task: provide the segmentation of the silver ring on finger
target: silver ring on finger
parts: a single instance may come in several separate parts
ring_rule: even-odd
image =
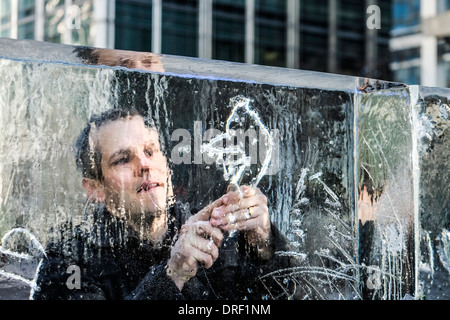
[[[214,241],[212,237],[211,236],[209,242],[207,246],[208,251],[211,251],[213,243],[214,243]]]
[[[249,207],[245,212],[245,217],[247,220],[251,218],[252,212],[251,213],[251,208]]]

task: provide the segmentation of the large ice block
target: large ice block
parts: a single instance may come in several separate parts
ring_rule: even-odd
[[[45,254],[45,246],[58,232],[58,226],[68,220],[76,222],[82,220],[87,200],[75,162],[74,141],[91,116],[112,108],[133,107],[159,128],[164,154],[169,158],[175,195],[184,208],[195,212],[224,194],[232,181],[242,184],[255,184],[267,198],[271,221],[281,232],[289,245],[288,249],[273,254],[295,258],[295,267],[273,270],[257,280],[265,283],[295,284],[295,291],[275,297],[281,299],[443,299],[449,297],[449,198],[448,141],[449,93],[448,89],[430,88],[339,75],[192,58],[70,46],[23,40],[0,39],[0,121],[2,129],[0,143],[0,235],[4,237],[1,245],[0,276],[6,287],[19,281],[22,294],[32,289],[37,264]],[[268,286],[261,299],[274,298]],[[217,137],[218,144],[211,145],[212,137]],[[227,147],[238,147],[238,154]],[[2,291],[0,297],[9,298]]]
[[[450,296],[450,246],[450,236],[449,232],[450,220],[450,205],[449,198],[450,194],[449,139],[449,119],[450,111],[449,104],[450,90],[446,88],[412,87],[412,91],[416,100],[413,106],[414,135],[417,143],[414,150],[418,169],[415,174],[416,184],[416,223],[415,227],[416,247],[416,265],[417,279],[416,294],[418,298],[449,300]]]

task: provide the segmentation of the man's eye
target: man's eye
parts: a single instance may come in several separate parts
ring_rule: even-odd
[[[141,64],[145,66],[150,67],[154,64],[158,62],[157,60],[153,60],[152,58],[145,58],[141,60]]]
[[[113,165],[125,164],[129,162],[129,158],[127,157],[123,157],[125,158],[121,158],[113,162]]]
[[[154,152],[152,151],[154,150],[146,150],[144,151],[147,156],[152,156]]]

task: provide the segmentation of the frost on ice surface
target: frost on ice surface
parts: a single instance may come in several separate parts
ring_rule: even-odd
[[[438,255],[441,262],[443,266],[449,273],[450,275],[450,231],[444,229],[442,232],[438,237],[439,245],[438,243],[437,249]]]

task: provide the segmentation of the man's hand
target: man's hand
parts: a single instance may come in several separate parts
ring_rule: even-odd
[[[211,210],[211,225],[225,231],[246,231],[248,242],[252,245],[256,247],[261,257],[265,259],[269,259],[273,253],[271,239],[272,239],[270,218],[268,209],[266,196],[256,187],[245,186],[241,186],[240,191],[230,191],[221,198],[221,206],[219,203]]]
[[[210,268],[218,256],[218,249],[223,238],[222,231],[218,228],[211,226],[210,222],[201,220],[196,217],[188,220],[182,227],[177,241],[171,251],[171,256],[167,264],[167,273],[177,286],[181,290],[188,280],[196,275],[198,264],[202,264],[206,268]]]
[[[255,247],[262,259],[270,259],[273,253],[271,226],[267,203],[267,199],[257,187],[241,186],[240,191],[231,191],[207,206],[189,219],[182,227],[177,241],[172,249],[170,258],[167,264],[167,273],[180,290],[188,280],[196,275],[199,263],[209,269],[218,257],[219,248],[223,239],[223,231],[242,231],[246,233],[249,244]]]

